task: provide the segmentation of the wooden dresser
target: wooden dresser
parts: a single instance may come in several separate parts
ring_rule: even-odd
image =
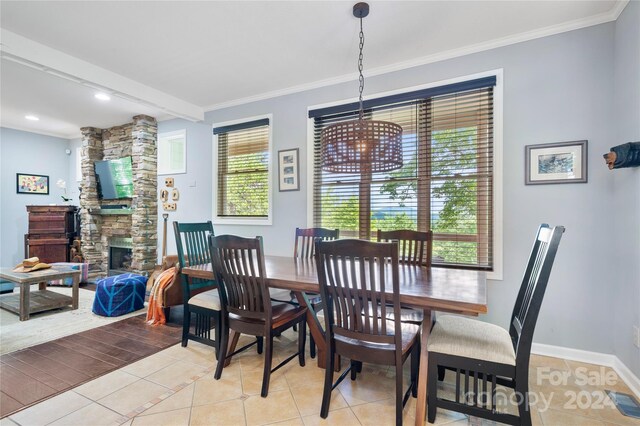
[[[78,209],[76,206],[26,206],[29,219],[28,233],[26,237],[28,250],[27,257],[32,257],[37,256],[43,262],[49,263],[56,262],[69,262],[69,256],[71,245],[77,234],[76,223],[76,213]]]

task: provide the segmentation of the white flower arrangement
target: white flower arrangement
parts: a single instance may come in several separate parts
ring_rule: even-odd
[[[62,179],[58,179],[56,183],[56,187],[57,186],[63,190],[63,195],[61,195],[61,198],[66,202],[70,201],[72,199],[69,197],[67,197],[67,194],[66,181]]]

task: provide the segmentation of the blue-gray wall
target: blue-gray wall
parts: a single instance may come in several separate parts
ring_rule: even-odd
[[[614,353],[640,378],[640,349],[633,346],[633,325],[640,326],[640,167],[609,171],[607,178],[611,185],[609,189],[613,195],[613,202],[610,207],[614,215],[611,222],[603,222],[602,226],[612,231],[609,241],[615,244],[614,256],[611,267],[603,266],[612,273],[610,279],[601,284],[613,290],[613,319]],[[614,40],[614,74],[615,78],[614,91],[614,131],[609,145],[613,146],[627,142],[640,141],[640,2],[632,1],[627,6],[616,22]]]
[[[56,186],[57,179],[66,180],[68,192],[75,188],[75,167],[71,176],[70,169],[70,157],[65,151],[69,146],[69,140],[0,127],[0,266],[14,266],[24,258],[24,236],[28,231],[28,218],[26,206],[31,205],[62,204],[62,190]],[[50,191],[49,195],[16,194],[16,173],[29,173],[49,176]],[[77,205],[78,198],[76,189],[73,199],[72,203]]]
[[[616,137],[613,109],[613,54],[615,23],[609,23],[379,76],[367,78],[365,96],[502,68],[504,72],[504,260],[504,281],[489,281],[489,314],[483,318],[506,327],[536,228],[542,222],[565,225],[567,229],[556,262],[538,324],[535,338],[537,342],[605,353],[614,353],[614,339],[606,312],[615,304],[611,287],[619,285],[607,265],[618,261],[610,225],[616,218],[613,208],[612,176],[604,164],[601,154],[607,151]],[[211,124],[273,113],[273,154],[282,149],[300,147],[301,167],[301,192],[274,192],[273,226],[216,226],[216,233],[234,233],[247,236],[262,235],[265,239],[265,249],[268,254],[289,255],[292,251],[294,227],[307,225],[307,199],[310,184],[307,180],[307,110],[309,106],[338,101],[355,97],[358,85],[354,83],[336,85],[209,112],[205,116],[207,132]],[[589,140],[588,184],[524,186],[524,145],[577,140]],[[184,178],[188,181],[191,173],[211,172],[211,135],[203,132],[201,137],[188,137],[190,166]],[[206,203],[190,204],[182,202],[178,210],[187,210],[191,217],[203,220],[213,217],[211,205]],[[159,133],[181,127],[176,120],[159,123]],[[632,274],[637,266],[622,265]],[[626,304],[627,311],[638,310]],[[275,183],[278,173],[274,169],[273,178]],[[198,155],[194,165],[192,155]]]

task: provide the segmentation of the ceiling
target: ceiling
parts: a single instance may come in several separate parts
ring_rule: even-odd
[[[196,121],[203,119],[205,111],[244,102],[355,79],[358,42],[358,22],[351,13],[353,1],[140,1],[136,2],[14,1],[1,0],[0,5],[0,26],[2,30],[2,59],[0,63],[0,125],[69,138],[78,136],[80,126],[107,127],[129,121],[134,114],[147,114],[162,119],[176,116]],[[371,1],[371,14],[363,21],[366,38],[364,56],[365,76],[391,71],[616,19],[627,1]],[[101,102],[93,97],[98,90],[111,94],[111,101]],[[35,114],[41,119],[35,123],[24,119],[25,114]]]

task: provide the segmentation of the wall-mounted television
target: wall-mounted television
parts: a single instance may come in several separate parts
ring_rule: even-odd
[[[98,195],[100,199],[110,200],[113,199],[124,199],[133,197],[133,177],[131,156],[122,158],[110,160],[97,161],[93,164],[96,176]]]

